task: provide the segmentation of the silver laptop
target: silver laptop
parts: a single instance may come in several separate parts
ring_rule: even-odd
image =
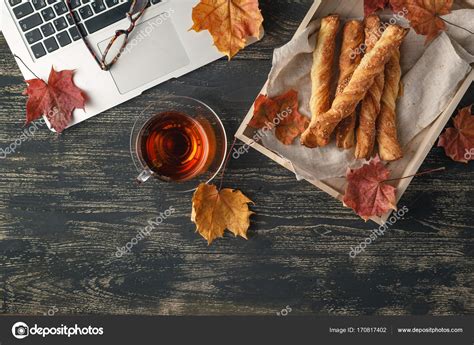
[[[108,71],[101,70],[83,42],[64,2],[55,0],[0,0],[2,9],[1,18],[1,29],[12,52],[22,59],[31,70],[46,81],[52,65],[56,70],[75,69],[74,83],[88,94],[88,99],[85,111],[76,110],[70,126],[74,125],[139,95],[144,91],[167,80],[181,76],[222,57],[214,45],[210,34],[206,31],[198,33],[189,30],[192,26],[192,8],[199,2],[195,0],[151,0],[150,5],[129,38],[129,42],[124,52],[116,64]],[[118,0],[72,0],[71,4],[79,21],[81,30],[100,56],[117,30],[128,29],[129,23],[126,14],[130,7],[130,1]],[[18,64],[26,80],[35,77],[19,62]]]

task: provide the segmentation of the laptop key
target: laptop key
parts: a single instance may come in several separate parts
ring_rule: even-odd
[[[62,18],[55,19],[53,22],[55,27],[58,32],[68,27],[68,25],[65,19],[61,17]]]
[[[36,44],[32,46],[31,45],[31,49],[34,55],[37,59],[45,55],[46,55],[46,51],[41,42]]]
[[[87,37],[88,35],[87,31],[86,30],[86,29],[82,23],[80,24],[78,25],[80,26],[78,26],[81,33],[83,37]]]
[[[93,14],[91,7],[88,5],[79,9],[79,12],[81,16],[84,20],[92,16]]]
[[[72,42],[67,31],[64,31],[60,33],[56,36],[58,43],[59,41],[60,46],[63,47],[71,43]]]
[[[59,0],[47,0],[48,4],[53,4]]]
[[[73,19],[71,15],[69,13],[68,15],[67,13],[66,18],[70,26],[74,25],[75,24]]]
[[[27,15],[32,13],[33,12],[33,8],[29,2],[26,2],[12,9],[14,13],[16,18],[19,19],[24,17]]]
[[[61,1],[57,3],[54,6],[55,12],[56,10],[57,15],[61,15],[69,11],[66,5],[63,1]]]
[[[45,0],[33,0],[31,1],[33,5],[36,10],[39,10],[45,7],[46,5],[46,4]]]
[[[77,11],[73,11],[73,15],[75,20],[77,23],[81,22],[81,19],[79,13]]]
[[[119,2],[119,0],[105,0],[106,3],[108,7],[112,7],[118,4]]]
[[[56,16],[52,8],[50,7],[41,11],[41,13],[43,17],[44,21],[48,21],[54,19]]]
[[[35,29],[25,34],[25,36],[29,44],[31,44],[35,43],[43,38],[43,37],[39,29]]]
[[[54,37],[50,37],[44,41],[44,45],[45,45],[47,51],[50,53],[58,49],[59,49],[59,47]]]
[[[46,25],[41,26],[41,30],[43,33],[44,37],[46,37],[50,36],[55,33],[55,31],[51,23],[44,24]]]
[[[77,28],[78,27],[73,27],[68,30],[70,35],[74,41],[78,41],[77,40],[81,39],[81,37],[79,32]]]
[[[97,31],[121,20],[125,18],[127,12],[130,8],[130,3],[126,2],[101,14],[85,22],[85,25],[90,33],[93,33]]]
[[[81,4],[80,0],[71,0],[70,5],[71,3],[71,8],[74,9],[80,6],[81,6]]]
[[[23,1],[21,0],[9,0],[10,7],[11,5],[12,7],[17,5]]]
[[[39,14],[36,13],[24,19],[19,22],[21,28],[23,32],[27,31],[43,23],[43,22]]]
[[[106,8],[104,2],[101,0],[94,0],[91,5],[95,13],[99,13],[105,10]]]

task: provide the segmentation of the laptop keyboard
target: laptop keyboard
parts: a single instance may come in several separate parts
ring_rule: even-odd
[[[65,47],[75,41],[79,40],[81,37],[64,1],[52,0],[32,0],[28,1],[16,0],[7,0],[7,2],[12,8],[13,14],[35,58],[38,59],[61,48]],[[76,20],[79,25],[79,29],[84,37],[85,37],[111,25],[125,18],[127,12],[130,8],[131,4],[131,0],[71,0],[71,7]],[[156,5],[164,0],[150,0],[150,5]]]

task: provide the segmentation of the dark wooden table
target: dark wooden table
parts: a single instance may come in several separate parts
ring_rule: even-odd
[[[191,195],[173,195],[157,183],[148,183],[138,188],[134,182],[136,172],[129,155],[129,136],[134,117],[150,101],[169,94],[189,95],[206,101],[221,115],[229,135],[233,135],[263,84],[271,67],[272,51],[289,40],[311,4],[311,0],[290,2],[261,0],[267,36],[262,41],[248,48],[230,62],[222,59],[190,74],[157,87],[131,101],[68,130],[59,137],[45,129],[39,130],[31,140],[22,144],[15,153],[0,161],[0,206],[1,310],[6,314],[155,314],[192,315],[217,314],[245,314],[274,315],[289,306],[292,314],[398,315],[411,314],[456,315],[474,313],[472,282],[474,179],[473,165],[452,162],[440,148],[433,147],[421,170],[445,166],[446,172],[416,178],[398,206],[408,206],[409,213],[355,260],[349,257],[350,248],[363,240],[375,226],[364,222],[339,202],[305,182],[297,182],[293,175],[257,152],[251,151],[239,160],[231,160],[223,185],[240,189],[255,202],[249,241],[227,235],[210,246],[196,233],[190,219]],[[25,84],[4,40],[0,34],[0,146],[5,147],[21,135],[26,99],[22,94]],[[172,205],[177,212],[132,250],[132,254],[118,258],[114,256],[117,247],[124,245],[152,219]],[[474,104],[474,90],[472,86],[461,105]]]

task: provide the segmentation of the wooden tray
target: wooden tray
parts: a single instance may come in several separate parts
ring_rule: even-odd
[[[418,134],[416,138],[406,148],[403,159],[388,164],[388,168],[392,171],[391,176],[407,176],[416,174],[443,129],[470,85],[474,80],[474,69],[460,85],[457,92],[443,113],[428,127]],[[352,1],[342,0],[316,0],[303,20],[295,35],[296,36],[305,29],[312,20],[326,16],[332,13],[337,13],[344,17],[363,17],[363,0]],[[238,130],[235,136],[246,144],[252,147],[289,170],[294,172],[293,166],[291,162],[265,147],[252,139],[256,130],[247,125],[253,116],[254,106],[252,106]],[[342,200],[346,184],[345,178],[332,178],[324,180],[307,180],[312,184],[337,199]],[[413,178],[399,180],[395,186],[397,189],[397,204],[413,179]],[[390,216],[391,212],[389,212],[383,216],[370,218],[375,222],[382,225]],[[267,87],[267,82],[260,93],[266,95]]]

